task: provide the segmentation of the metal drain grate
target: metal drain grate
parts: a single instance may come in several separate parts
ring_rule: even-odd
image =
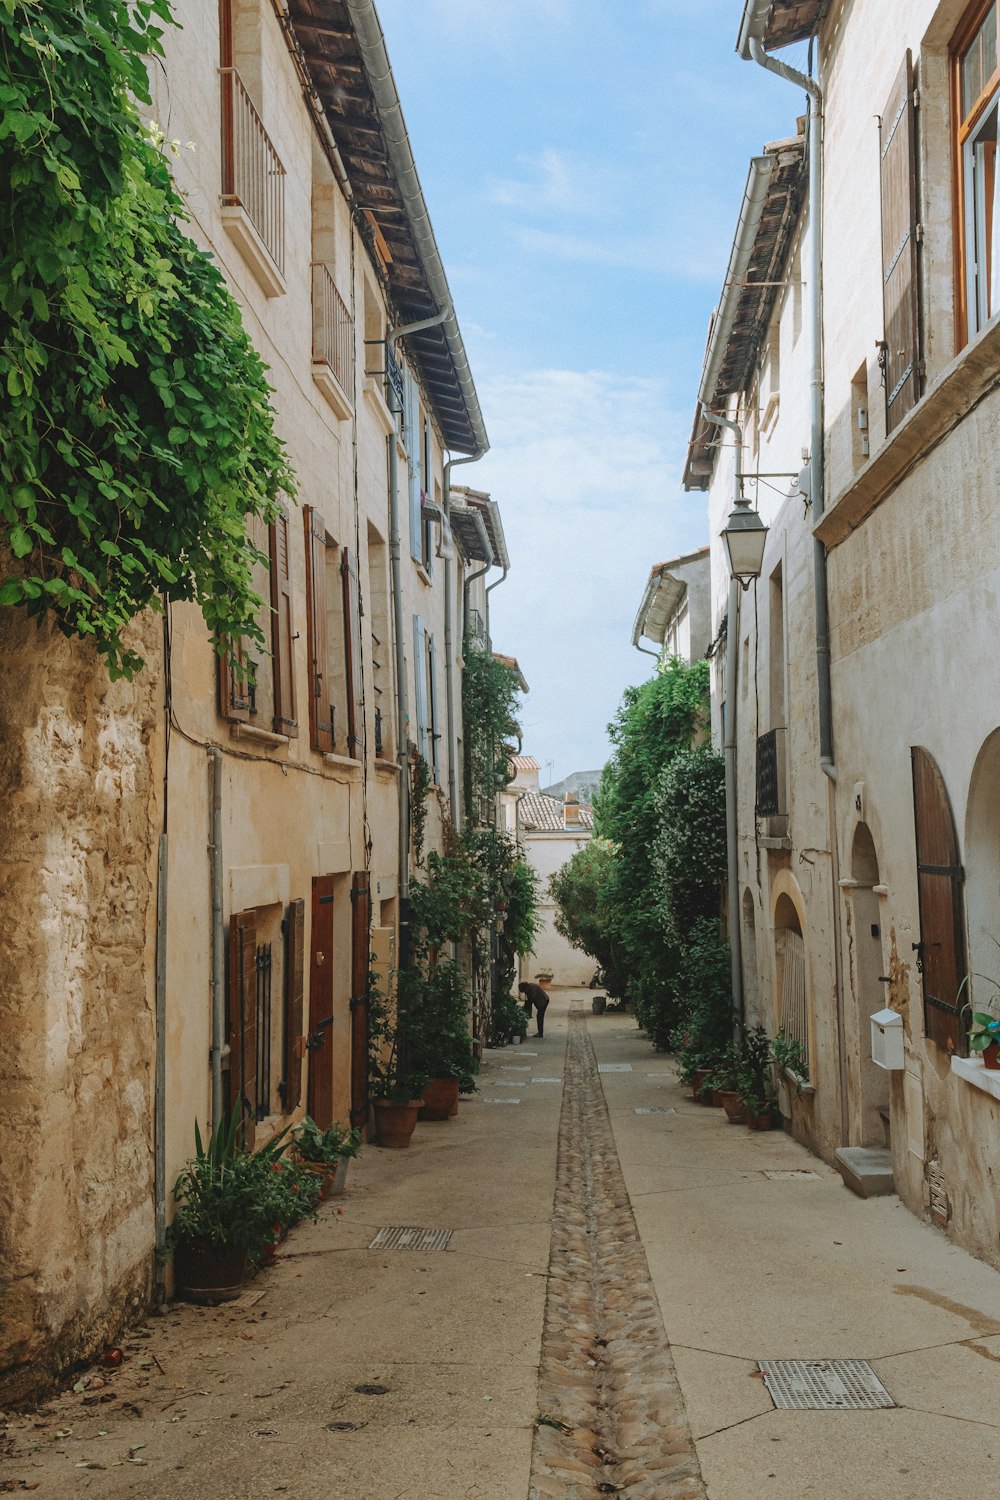
[[[820,1180],[818,1174],[810,1170],[802,1169],[790,1169],[786,1170],[764,1170],[762,1175],[771,1180],[780,1181],[789,1181]]]
[[[619,1063],[607,1063],[598,1065],[598,1073],[627,1072],[632,1072],[632,1065]]]
[[[521,1102],[520,1098],[513,1098],[506,1096],[494,1098],[484,1097],[482,1102],[486,1104],[503,1105],[519,1105]]]
[[[764,1380],[776,1408],[798,1410],[864,1410],[895,1407],[895,1403],[866,1360],[779,1360],[775,1361],[758,1361]]]
[[[493,1085],[494,1087],[515,1088],[519,1088],[523,1085],[523,1080],[519,1081],[509,1080],[496,1080]]]
[[[531,1079],[532,1084],[557,1084],[563,1081],[561,1077],[551,1077],[533,1076]]]
[[[641,1106],[634,1109],[635,1115],[674,1114],[678,1113],[674,1107],[653,1106]]]
[[[408,1226],[387,1226],[378,1230],[368,1248],[372,1250],[396,1250],[441,1251],[447,1250],[453,1233],[452,1229],[437,1229]]]
[[[501,1065],[501,1071],[513,1071],[527,1073],[531,1073],[531,1065],[526,1065],[522,1066],[518,1065]]]

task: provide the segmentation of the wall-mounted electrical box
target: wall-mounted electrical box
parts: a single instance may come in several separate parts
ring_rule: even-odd
[[[902,1016],[894,1010],[887,1008],[870,1015],[871,1033],[872,1061],[878,1066],[888,1071],[902,1070],[904,1066],[904,1037]]]

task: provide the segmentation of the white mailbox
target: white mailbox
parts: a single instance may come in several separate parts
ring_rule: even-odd
[[[878,1066],[886,1070],[902,1070],[904,1066],[903,1020],[901,1014],[891,1009],[887,1008],[871,1015],[871,1033],[872,1061]]]

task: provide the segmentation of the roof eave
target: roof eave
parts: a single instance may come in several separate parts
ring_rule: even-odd
[[[756,41],[766,50],[777,49],[806,39],[817,32],[827,10],[829,0],[745,0],[736,46],[737,52],[746,60],[751,59],[751,42]]]

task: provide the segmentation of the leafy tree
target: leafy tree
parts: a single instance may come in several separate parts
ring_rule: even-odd
[[[0,177],[4,184],[0,249],[0,553],[8,562],[0,603],[52,614],[63,632],[92,639],[114,676],[133,674],[143,662],[122,636],[131,618],[164,598],[197,601],[220,648],[244,636],[263,642],[251,580],[257,554],[246,542],[247,516],[273,519],[278,494],[294,485],[274,427],[265,368],[242,327],[240,312],[216,266],[180,228],[187,212],[171,176],[161,134],[140,119],[140,106],[150,106],[146,62],[162,55],[162,29],[173,21],[167,0],[1,0]]]
[[[719,898],[727,863],[725,816],[724,760],[707,745],[703,745],[693,749],[678,751],[659,775],[654,798],[659,827],[653,845],[653,866],[657,879],[661,917],[665,932],[674,940],[682,937],[696,918],[719,911]]]
[[[615,996],[626,995],[628,988],[628,972],[623,963],[617,923],[618,867],[617,849],[609,840],[594,837],[580,849],[550,878],[549,887],[552,898],[557,904],[555,928],[575,947],[591,955],[604,971],[608,990]]]

